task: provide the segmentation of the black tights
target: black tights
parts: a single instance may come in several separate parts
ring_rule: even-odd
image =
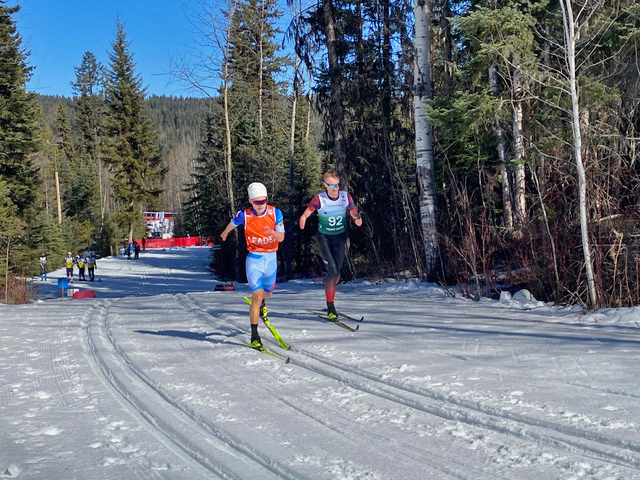
[[[336,235],[328,235],[319,233],[317,237],[321,256],[327,269],[327,275],[324,282],[325,287],[332,288],[334,292],[340,276],[340,272],[344,263],[346,253],[345,249],[346,239],[346,232]]]

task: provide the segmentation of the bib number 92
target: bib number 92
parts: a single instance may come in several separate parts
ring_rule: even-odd
[[[338,227],[342,226],[344,217],[342,216],[331,216],[327,219],[329,227]]]

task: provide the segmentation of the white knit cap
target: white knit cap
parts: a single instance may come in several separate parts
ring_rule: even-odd
[[[267,197],[267,191],[266,186],[259,182],[252,182],[248,187],[248,195],[250,200],[260,197]]]

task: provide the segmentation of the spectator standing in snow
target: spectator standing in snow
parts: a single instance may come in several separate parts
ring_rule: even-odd
[[[89,279],[92,283],[95,279],[95,270],[97,267],[97,261],[94,253],[92,251],[89,256],[86,260],[87,269],[88,269]]]
[[[79,273],[79,281],[86,281],[85,274],[85,262],[86,264],[85,258],[82,253],[81,251],[77,256],[76,258],[76,262],[78,267]]]
[[[69,283],[73,283],[73,266],[75,262],[75,259],[70,250],[64,260],[65,265],[66,269],[66,272]]]
[[[43,281],[47,280],[47,275],[48,271],[47,266],[47,258],[45,253],[42,253],[40,257],[39,256],[40,273],[40,277]]]

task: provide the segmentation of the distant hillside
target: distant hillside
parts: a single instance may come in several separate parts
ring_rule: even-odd
[[[149,110],[149,117],[156,126],[159,138],[159,145],[165,155],[174,146],[183,142],[187,139],[195,143],[200,137],[202,127],[205,117],[213,102],[211,99],[164,96],[154,96],[147,98],[147,103]],[[48,126],[55,132],[56,108],[61,104],[67,107],[70,120],[73,126],[75,122],[75,116],[73,108],[74,100],[68,97],[47,95],[35,95],[41,106],[43,125]]]
[[[212,99],[154,96],[147,98],[147,104],[149,108],[149,116],[158,129],[160,146],[165,154],[173,147],[186,141],[190,143],[198,143],[206,115],[212,108]]]
[[[186,199],[185,186],[191,182],[192,163],[197,153],[197,147],[200,141],[205,118],[214,101],[210,99],[190,98],[162,96],[151,96],[147,100],[149,118],[156,127],[158,134],[158,141],[167,170],[163,183],[164,188],[159,201],[160,208],[180,214],[183,203]],[[55,124],[57,107],[62,104],[66,108],[72,127],[73,135],[76,136],[75,124],[74,99],[60,96],[36,95],[41,106],[43,127],[51,128],[55,135],[57,131]]]

